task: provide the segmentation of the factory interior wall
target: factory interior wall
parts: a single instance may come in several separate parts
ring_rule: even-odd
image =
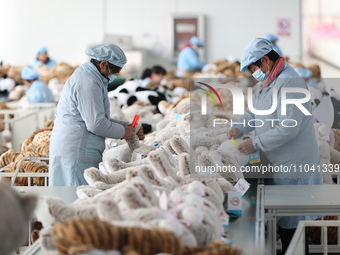
[[[60,0],[56,1],[48,0],[13,0],[9,1],[1,0],[0,16],[6,25],[2,29],[2,40],[0,40],[0,61],[14,65],[21,65],[28,64],[35,56],[35,49],[41,45],[46,45],[49,49],[50,56],[58,61],[65,61],[71,64],[81,64],[89,59],[84,54],[85,47],[103,42],[104,34],[131,35],[135,47],[144,48],[157,57],[169,60],[171,49],[171,14],[205,14],[205,22],[206,60],[211,61],[232,55],[239,59],[243,49],[249,41],[256,37],[263,37],[266,32],[277,34],[277,19],[284,18],[290,19],[291,25],[291,35],[287,37],[280,37],[279,45],[284,54],[296,60],[301,59],[301,0],[292,0],[280,1],[258,0],[244,0],[240,1],[228,0],[126,0],[122,1],[110,0]]]

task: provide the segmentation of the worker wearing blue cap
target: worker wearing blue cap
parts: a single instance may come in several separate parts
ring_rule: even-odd
[[[42,67],[42,66],[46,66],[49,68],[51,68],[56,65],[56,62],[48,57],[47,48],[48,47],[42,46],[36,50],[36,54],[37,56],[35,60],[34,59],[30,65],[30,66],[36,69]]]
[[[29,88],[26,94],[26,96],[32,104],[33,103],[39,103],[54,102],[54,97],[47,84],[37,79],[40,76],[35,70],[30,67],[23,67],[21,71],[21,78],[23,79],[25,86],[26,84]]]
[[[255,130],[255,137],[246,140],[237,148],[242,152],[246,154],[251,154],[258,150],[270,161],[272,165],[278,169],[299,167],[300,165],[309,167],[309,169],[320,167],[320,156],[313,123],[313,117],[305,114],[293,104],[287,103],[285,116],[281,111],[281,88],[296,88],[303,89],[308,93],[306,84],[290,65],[285,62],[284,58],[279,56],[273,49],[270,41],[263,38],[256,38],[247,45],[242,54],[241,61],[241,72],[249,70],[258,82],[258,87],[253,98],[252,103],[254,108],[260,110],[267,110],[271,108],[273,104],[273,91],[277,90],[277,107],[273,113],[262,115],[253,113],[248,107],[243,115],[228,133],[228,138],[237,137],[248,133]],[[322,184],[322,180],[320,171],[311,171],[307,173],[278,171],[274,173],[273,183],[277,185],[303,185]],[[283,217],[278,222],[280,232],[282,240],[283,254],[287,248],[294,232],[300,220],[312,220],[317,217],[300,216],[298,217]],[[291,92],[286,94],[287,100],[300,99],[306,97],[301,93],[293,93]],[[301,104],[310,114],[312,111],[312,107],[310,101]],[[252,120],[256,120],[255,124]]]
[[[102,44],[87,48],[85,52],[91,58],[90,62],[82,64],[70,77],[65,84],[58,105],[50,145],[49,186],[72,186],[87,185],[84,175],[85,169],[98,166],[102,159],[102,154],[105,148],[104,137],[119,139],[123,138],[130,139],[134,133],[134,128],[128,125],[128,122],[116,120],[110,118],[110,105],[108,97],[108,84],[113,81],[124,65],[127,61],[124,53],[118,46],[111,44]],[[141,137],[144,134],[142,128],[136,134]]]
[[[189,41],[189,43],[184,45],[182,48],[178,58],[177,69],[177,75],[180,77],[191,77],[191,76],[194,72],[201,71],[201,70],[206,63],[202,62],[199,57],[198,52],[199,48],[204,47],[204,42],[194,35]]]
[[[318,85],[318,79],[313,78],[313,73],[310,69],[302,67],[297,67],[293,69],[304,79],[304,80],[309,88],[311,87],[317,89],[321,91],[320,87]]]
[[[272,43],[273,50],[277,52],[281,57],[282,55],[282,53],[280,49],[277,45],[278,38],[277,37],[273,35],[268,33],[269,34],[266,34],[264,38],[268,40]]]

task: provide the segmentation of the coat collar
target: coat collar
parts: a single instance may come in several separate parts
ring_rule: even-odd
[[[92,63],[90,62],[89,61],[88,66],[94,73],[104,84],[106,86],[108,86],[108,79],[103,76],[98,70],[97,67]]]

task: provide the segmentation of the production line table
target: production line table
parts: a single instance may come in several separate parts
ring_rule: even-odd
[[[232,240],[232,244],[239,248],[243,251],[245,255],[262,255],[264,248],[264,209],[260,207],[261,201],[261,189],[264,185],[258,185],[257,180],[247,180],[251,185],[249,189],[242,198],[242,216],[237,218],[230,218],[230,221],[228,231],[229,235],[228,237]]]
[[[264,208],[268,211],[264,214],[268,223],[267,244],[267,254],[276,254],[276,229],[277,217],[284,216],[332,216],[332,215],[336,216],[340,215],[340,185],[272,185],[268,186],[264,186]]]
[[[59,198],[65,202],[65,203],[69,204],[73,202],[78,199],[76,192],[77,188],[78,187],[71,187],[57,186],[53,187],[43,186],[36,186],[32,187],[22,186],[11,186],[15,189],[20,193],[23,194],[34,194],[40,196],[47,196],[52,197]]]

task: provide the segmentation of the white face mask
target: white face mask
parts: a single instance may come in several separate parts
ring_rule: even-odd
[[[113,74],[110,74],[108,75],[109,83],[112,83],[116,78],[117,77]],[[108,70],[110,71],[108,64],[107,66]]]

